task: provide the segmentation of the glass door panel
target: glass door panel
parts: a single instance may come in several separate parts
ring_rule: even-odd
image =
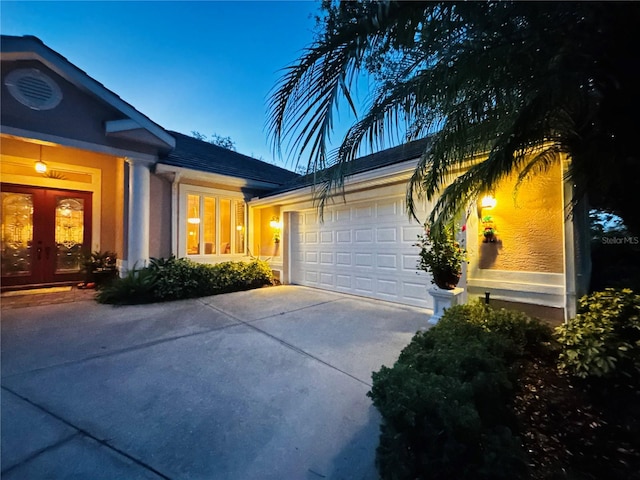
[[[56,273],[67,273],[80,272],[82,265],[82,259],[84,239],[84,199],[71,197],[56,197],[55,219]]]
[[[1,266],[3,276],[18,276],[31,275],[33,264],[32,258],[33,234],[33,212],[34,208],[33,195],[28,193],[2,192],[2,205],[1,209],[2,235]]]

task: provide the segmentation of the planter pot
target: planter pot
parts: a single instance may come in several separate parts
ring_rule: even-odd
[[[445,290],[452,290],[456,288],[460,280],[461,276],[460,274],[455,274],[449,272],[445,273],[433,274],[433,281],[438,288]]]
[[[428,290],[434,301],[434,312],[427,322],[432,325],[437,323],[444,313],[445,309],[450,308],[456,305],[462,304],[464,288],[442,289],[437,287],[433,287]]]

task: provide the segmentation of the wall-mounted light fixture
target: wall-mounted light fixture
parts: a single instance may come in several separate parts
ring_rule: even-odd
[[[482,219],[484,215],[483,210],[488,210],[493,209],[497,205],[497,201],[492,194],[486,194],[478,201],[477,206],[477,214],[479,219]]]
[[[496,206],[497,202],[497,201],[493,195],[489,194],[482,197],[481,202],[481,207],[484,209],[492,209]]]
[[[274,231],[274,242],[279,244],[280,240],[280,235],[282,226],[280,222],[278,217],[274,216],[273,216],[270,221],[269,225]]]

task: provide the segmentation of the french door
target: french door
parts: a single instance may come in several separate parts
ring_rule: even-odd
[[[52,284],[82,280],[83,254],[90,252],[91,244],[91,201],[92,193],[49,189],[16,185],[2,184],[0,213],[2,226],[1,263],[2,287],[24,285]]]

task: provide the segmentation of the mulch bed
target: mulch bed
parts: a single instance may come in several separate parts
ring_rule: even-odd
[[[532,480],[573,479],[640,480],[640,393],[638,389],[627,386],[613,388],[611,382],[589,383],[573,381],[568,377],[560,374],[556,366],[557,357],[552,350],[537,358],[531,359],[520,366],[518,372],[518,388],[513,407],[517,417],[524,446],[530,458]]]

